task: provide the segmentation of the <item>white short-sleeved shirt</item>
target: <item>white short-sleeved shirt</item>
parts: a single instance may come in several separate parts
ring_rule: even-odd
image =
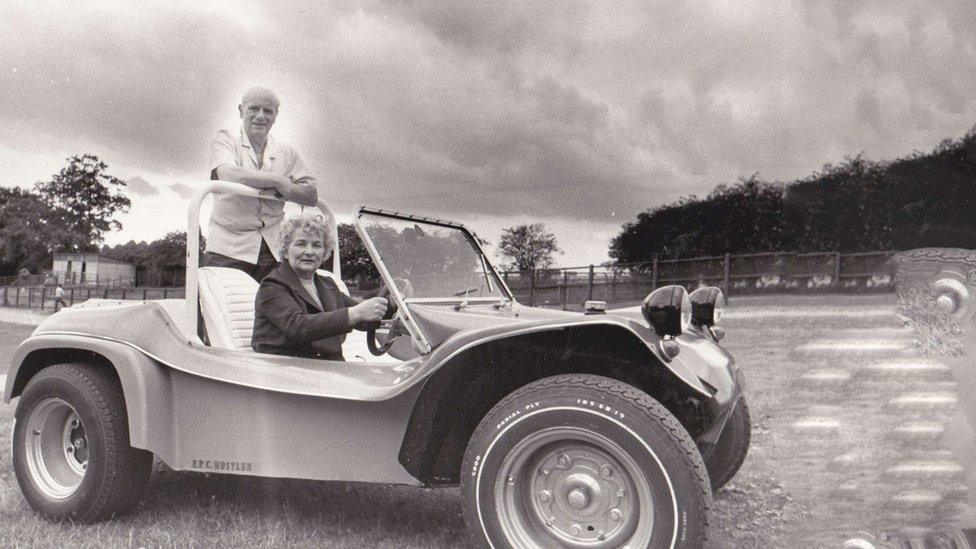
[[[282,202],[274,200],[231,195],[215,194],[206,247],[207,251],[216,253],[257,265],[262,236],[276,258],[281,261],[277,247],[278,230],[284,215]],[[210,166],[211,172],[223,164],[274,173],[288,177],[295,183],[316,186],[316,181],[308,170],[299,154],[291,147],[268,136],[262,163],[260,167],[243,126],[239,131],[221,130],[214,137],[211,144]]]

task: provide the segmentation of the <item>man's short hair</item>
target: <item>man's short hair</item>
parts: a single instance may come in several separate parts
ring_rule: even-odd
[[[269,89],[261,87],[252,87],[244,93],[241,99],[241,105],[247,104],[249,100],[262,99],[270,99],[276,110],[280,107],[280,101],[275,93]]]

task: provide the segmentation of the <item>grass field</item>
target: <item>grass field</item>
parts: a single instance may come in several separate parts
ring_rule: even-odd
[[[736,313],[729,316],[725,344],[744,368],[747,381],[746,393],[753,415],[753,445],[738,477],[716,495],[711,518],[711,547],[834,547],[854,530],[916,525],[957,526],[966,519],[964,504],[932,510],[893,509],[873,499],[827,490],[826,484],[840,484],[846,477],[830,464],[853,443],[843,429],[823,435],[796,431],[797,420],[825,406],[847,407],[844,387],[804,382],[804,374],[821,369],[852,367],[853,372],[867,363],[865,357],[849,362],[803,349],[841,334],[900,334],[892,295],[866,297],[832,296],[741,299],[735,302]],[[336,547],[467,547],[457,489],[427,489],[347,483],[316,483],[155,471],[147,498],[132,515],[98,525],[53,525],[33,515],[19,492],[5,443],[0,449],[0,546],[137,547],[141,546],[220,547],[235,546],[260,547],[303,546]],[[15,346],[31,331],[29,326],[0,324],[0,362],[6,363]],[[859,489],[869,494],[880,489],[870,484],[892,480],[883,475],[871,477],[873,469],[888,467],[888,463],[864,464]],[[855,410],[868,425],[889,421],[890,409],[882,405]],[[9,437],[14,406],[0,407],[0,435]],[[876,386],[856,375],[850,382],[859,392]],[[853,308],[858,314],[830,317],[816,312],[849,311]],[[883,438],[866,443],[881,447],[888,439]],[[860,433],[867,428],[851,426]]]

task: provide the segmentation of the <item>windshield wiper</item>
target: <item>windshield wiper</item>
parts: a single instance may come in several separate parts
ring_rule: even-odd
[[[480,289],[477,287],[469,287],[462,290],[460,290],[454,293],[455,297],[467,296],[467,295],[478,291]]]

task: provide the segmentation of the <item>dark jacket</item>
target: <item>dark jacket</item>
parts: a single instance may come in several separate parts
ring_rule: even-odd
[[[315,286],[324,311],[319,308],[301,283],[297,275],[285,260],[262,280],[255,301],[255,315],[251,346],[256,352],[344,361],[341,347],[347,333],[354,329],[365,329],[367,322],[354,326],[350,322],[348,309],[359,302],[342,293],[331,279],[315,275]]]

